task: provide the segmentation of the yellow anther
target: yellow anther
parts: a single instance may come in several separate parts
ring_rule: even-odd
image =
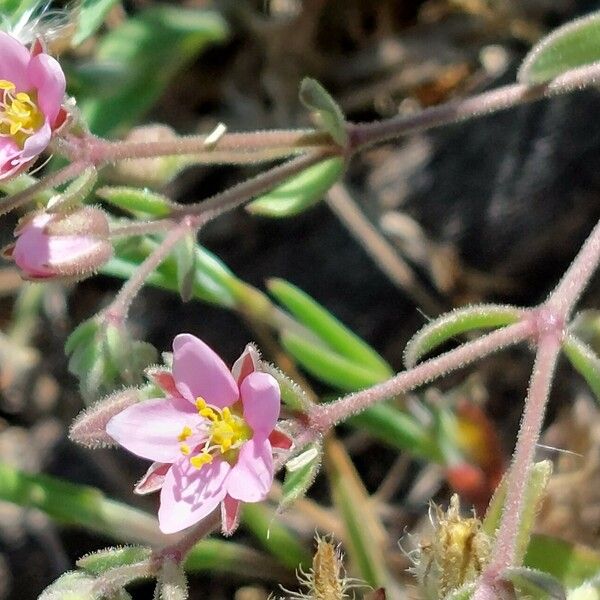
[[[193,433],[191,428],[190,427],[186,425],[182,430],[178,437],[178,441],[182,442],[189,438],[192,434]]]
[[[3,90],[11,90],[15,88],[15,84],[12,82],[4,79],[0,79],[0,89]]]
[[[186,456],[190,454],[191,450],[190,446],[184,443],[183,443],[181,444],[180,445],[180,450],[182,454]]]
[[[0,137],[10,136],[22,148],[28,138],[44,124],[44,116],[36,104],[37,100],[35,92],[28,93],[20,92],[14,93],[15,87],[14,83],[0,78],[0,91],[4,91],[0,96]]]
[[[204,452],[195,456],[190,459],[190,464],[197,469],[201,469],[204,465],[212,462],[213,458],[210,454]]]
[[[22,128],[22,123],[18,122],[12,122],[10,125],[10,135],[13,136]]]
[[[223,420],[227,421],[231,421],[232,419],[231,413],[229,408],[228,407],[224,407],[222,411]]]
[[[197,397],[195,403],[196,408],[199,410],[206,408],[207,405],[205,400],[201,397]]]
[[[24,92],[18,92],[16,95],[16,99],[19,101],[26,103],[31,103],[31,100],[30,95]]]
[[[216,422],[219,420],[219,416],[217,414],[212,408],[208,407],[207,407],[200,410],[199,409],[199,414],[209,419],[214,422]]]

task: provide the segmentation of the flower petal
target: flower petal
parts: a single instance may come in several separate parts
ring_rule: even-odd
[[[30,161],[34,159],[46,149],[51,139],[51,129],[48,121],[46,120],[42,126],[32,135],[26,139],[23,148],[19,157],[19,160],[23,162]]]
[[[30,60],[30,54],[26,47],[13,37],[4,32],[0,32],[0,79],[8,80],[15,84],[17,91],[27,91],[28,80],[26,73],[28,64]]]
[[[255,372],[247,376],[242,383],[240,390],[242,399],[244,418],[253,430],[255,436],[267,437],[274,428],[280,413],[280,389],[276,380],[269,373]]]
[[[220,408],[233,404],[238,398],[238,388],[231,374],[223,361],[211,348],[195,336],[188,334],[179,334],[173,342],[173,375],[179,392],[188,400],[192,402],[198,397],[202,397],[207,403]]]
[[[233,467],[226,483],[227,492],[232,498],[246,502],[257,502],[265,499],[272,485],[274,472],[271,444],[266,440],[258,441],[252,438],[241,447],[237,462]]]
[[[233,535],[239,524],[241,503],[227,494],[221,503],[222,531],[223,535],[228,536]]]
[[[166,476],[163,485],[160,498],[160,506],[158,514],[160,530],[164,533],[174,533],[182,530],[196,523],[212,512],[226,496],[225,482],[231,470],[231,466],[223,460],[217,459],[199,469],[194,468],[186,458],[174,463]]]
[[[171,467],[171,464],[166,463],[155,462],[150,467],[140,481],[135,486],[134,491],[136,494],[143,495],[151,493],[161,489],[168,471]]]
[[[240,386],[243,380],[251,373],[258,370],[260,363],[260,353],[254,344],[250,343],[246,345],[246,346],[243,352],[234,364],[231,370],[232,375],[239,386]]]
[[[106,429],[107,433],[124,448],[137,455],[157,462],[170,463],[181,458],[181,454],[178,437],[185,425],[193,429],[204,420],[187,401],[179,398],[165,398],[144,401],[131,406],[115,416],[108,423]]]
[[[62,104],[64,98],[66,87],[66,83],[64,74],[58,62],[53,58],[46,54],[38,54],[31,59],[27,68],[27,77],[31,85],[38,91],[37,98],[38,104],[43,113],[50,124],[54,125]]]

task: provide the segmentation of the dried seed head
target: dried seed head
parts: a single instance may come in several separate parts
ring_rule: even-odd
[[[317,545],[312,564],[312,568],[307,572],[300,571],[297,575],[303,591],[295,592],[282,588],[288,594],[288,598],[299,600],[343,600],[349,597],[348,590],[352,587],[361,587],[361,583],[347,577],[343,562],[343,555],[339,545],[335,545],[329,537],[321,537],[317,534],[315,538]]]
[[[418,580],[428,598],[435,600],[443,598],[455,590],[478,577],[489,558],[491,546],[491,539],[482,529],[480,520],[474,517],[468,518],[460,517],[460,498],[456,494],[452,496],[448,510],[444,512],[440,507],[432,504],[430,510],[430,519],[434,530],[430,541],[420,543],[418,551],[411,556],[415,565],[410,569]]]

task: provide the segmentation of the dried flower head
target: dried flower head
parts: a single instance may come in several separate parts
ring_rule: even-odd
[[[313,559],[312,566],[307,573],[300,569],[297,575],[302,591],[293,591],[283,588],[290,598],[301,600],[342,600],[349,597],[348,590],[353,587],[362,586],[361,582],[347,577],[343,561],[343,554],[339,545],[334,544],[329,536],[322,537],[317,534],[315,538],[317,546]]]
[[[434,530],[429,541],[420,543],[417,552],[410,554],[414,564],[411,570],[418,580],[427,598],[434,600],[445,598],[449,593],[474,580],[480,575],[490,555],[491,538],[483,531],[480,520],[474,517],[465,518],[460,515],[460,498],[455,494],[451,497],[449,509],[445,512],[439,506],[432,504],[430,508],[430,519]]]

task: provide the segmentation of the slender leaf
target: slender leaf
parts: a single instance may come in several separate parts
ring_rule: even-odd
[[[278,187],[248,204],[247,209],[252,213],[264,216],[281,218],[297,215],[318,203],[329,189],[343,174],[345,163],[342,158],[336,157],[327,160],[307,168]]]
[[[426,354],[457,335],[473,330],[494,328],[518,322],[523,312],[510,306],[496,305],[477,305],[455,310],[440,317],[417,332],[408,343],[405,350],[404,361],[407,368],[411,368]]]
[[[165,217],[169,215],[173,203],[165,196],[151,191],[147,189],[134,188],[121,186],[119,187],[106,186],[95,191],[100,198],[108,202],[112,205],[128,212],[135,216],[142,217]]]
[[[573,544],[564,540],[540,534],[533,535],[524,558],[524,564],[529,567],[547,572],[554,576],[567,588],[571,588],[581,585],[587,580],[596,576],[600,573],[600,554],[597,550],[578,544]]]
[[[554,577],[543,571],[533,569],[526,567],[510,567],[503,572],[502,579],[509,581],[516,587],[519,592],[528,594],[527,597],[540,598],[547,600],[566,600],[566,593],[562,585]]]
[[[284,348],[311,374],[322,381],[332,385],[341,390],[352,391],[374,385],[382,380],[381,374],[368,367],[363,367],[324,346],[319,346],[301,336],[285,330],[281,335],[281,342]]]
[[[330,437],[325,444],[324,464],[331,488],[332,498],[345,526],[350,557],[355,563],[362,579],[372,587],[392,588],[392,580],[387,570],[384,549],[386,537],[379,521],[371,506],[368,494],[362,483],[358,474],[340,442]]]
[[[342,146],[346,146],[348,139],[348,135],[345,125],[345,117],[340,107],[332,97],[319,82],[311,78],[304,78],[300,87],[300,99],[307,108],[314,111],[319,125],[326,131],[327,131],[335,142]]]
[[[77,46],[94,33],[102,24],[108,12],[117,2],[117,0],[83,0],[79,9],[79,21],[77,29],[72,42],[73,46]]]
[[[294,570],[301,566],[308,567],[311,563],[310,555],[297,539],[278,519],[275,512],[263,503],[249,503],[243,505],[242,514],[242,524],[251,531],[259,543],[283,565]]]
[[[132,125],[150,108],[167,88],[174,74],[209,44],[222,41],[227,37],[227,26],[218,13],[164,4],[150,7],[124,22],[121,26],[111,31],[100,40],[96,56],[96,62],[116,65],[121,71],[121,84],[114,87],[109,96],[101,97],[92,92],[81,102],[82,111],[92,131],[100,136]]]
[[[303,449],[302,453],[286,465],[287,468],[282,488],[282,498],[280,502],[279,509],[284,510],[292,504],[297,499],[304,496],[314,481],[318,473],[322,459],[322,449],[320,443],[313,443]]]
[[[589,15],[572,21],[560,27],[538,42],[525,58],[518,72],[518,80],[524,83],[533,84],[540,84],[548,81],[571,69],[594,63],[600,60],[600,10]]]
[[[371,369],[380,373],[383,380],[393,374],[392,370],[380,355],[365,342],[306,293],[292,284],[282,279],[273,278],[268,281],[268,289],[273,296],[304,325],[311,330],[329,346],[341,355],[353,361],[358,365]]]
[[[563,342],[563,350],[573,366],[584,378],[595,395],[596,400],[600,402],[600,359],[590,346],[586,344],[570,332]]]
[[[83,569],[93,575],[100,575],[112,568],[134,564],[149,559],[152,552],[150,548],[141,546],[124,546],[124,547],[104,549],[84,556],[77,561],[77,566]]]

